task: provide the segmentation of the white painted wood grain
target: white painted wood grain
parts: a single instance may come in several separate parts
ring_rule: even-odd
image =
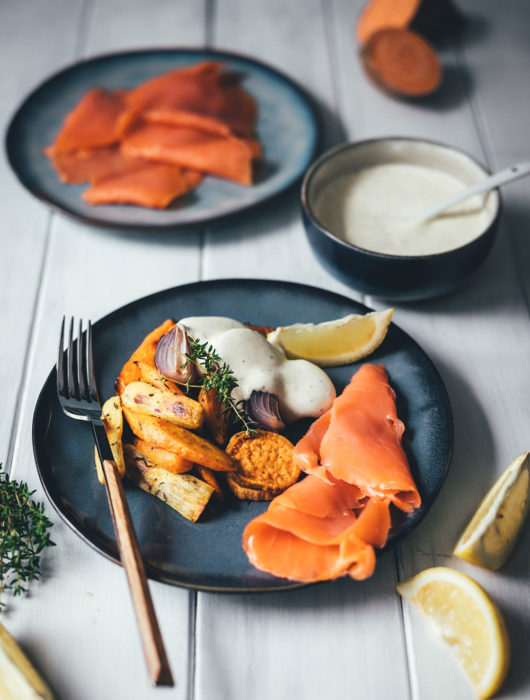
[[[0,390],[2,397],[2,419],[0,423],[0,460],[8,469],[10,443],[14,422],[18,413],[17,406],[18,392],[25,378],[24,361],[36,296],[40,280],[41,266],[48,235],[49,212],[19,185],[8,164],[3,147],[0,159],[0,186],[2,209],[2,234],[0,238],[0,309],[2,349],[0,367]],[[41,31],[35,34],[30,51],[26,29],[30,26],[41,26],[49,16],[45,4],[31,0],[23,3],[7,0],[0,7],[0,43],[2,54],[0,108],[0,130],[3,134],[18,104],[43,76],[59,67],[65,59],[73,57],[76,41],[77,23],[81,13],[81,2],[57,2],[57,40],[51,43],[47,34]]]
[[[189,607],[194,594],[152,582],[151,588],[176,685],[174,689],[152,689],[147,675],[128,591],[123,571],[92,551],[56,517],[53,535],[58,546],[48,558],[49,580],[36,588],[35,596],[17,604],[9,628],[25,642],[61,697],[91,700],[95,698],[187,698],[190,631]],[[91,228],[54,215],[51,228],[30,351],[29,373],[31,381],[23,398],[20,426],[16,437],[13,474],[36,483],[30,437],[31,416],[39,388],[54,362],[60,317],[65,313],[95,319],[126,302],[148,293],[196,279],[199,273],[200,234],[135,234]],[[120,47],[148,45],[166,45],[176,42],[201,41],[204,35],[204,10],[202,2],[192,5],[160,3],[155,14],[142,2],[90,2],[85,6],[86,28],[78,43],[83,56]],[[38,32],[38,25],[30,24],[32,32]],[[75,29],[74,22],[69,22],[69,32]],[[50,629],[54,636],[50,644]]]

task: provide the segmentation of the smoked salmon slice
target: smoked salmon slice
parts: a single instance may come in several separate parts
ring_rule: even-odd
[[[246,185],[252,184],[252,165],[256,155],[256,142],[248,141],[234,137],[224,137],[198,130],[164,125],[143,123],[137,126],[122,139],[122,151],[125,155],[172,164],[225,178]]]
[[[108,146],[118,142],[120,138],[120,132],[118,126],[119,118],[124,109],[124,100],[125,92],[120,90],[108,91],[98,88],[94,88],[87,93],[66,117],[64,123],[53,144],[46,149],[45,153],[49,156]]]
[[[197,129],[223,136],[239,135],[245,137],[253,137],[257,113],[257,107],[254,99],[241,87],[235,74],[223,71],[222,64],[215,62],[204,62],[197,65],[174,70],[147,81],[128,93],[126,100],[127,109],[120,119],[120,128],[123,133],[138,116],[146,121]]]
[[[121,153],[119,145],[105,148],[62,154],[52,154],[52,161],[62,181],[69,184],[93,183],[91,187],[82,196],[90,204],[101,204],[120,203],[135,204],[151,208],[164,208],[174,199],[196,187],[202,178],[200,173],[188,171],[176,166],[149,162],[138,158],[127,158]]]
[[[366,364],[359,369],[341,395],[336,398],[330,410],[314,422],[304,437],[297,443],[293,453],[294,463],[309,475],[272,500],[267,511],[250,522],[243,533],[243,546],[251,563],[259,569],[280,577],[306,582],[326,580],[347,574],[352,578],[360,580],[372,575],[375,565],[375,547],[382,548],[386,543],[391,526],[390,504],[408,513],[421,505],[421,498],[411,475],[406,456],[401,446],[404,425],[397,416],[395,397],[384,366]]]

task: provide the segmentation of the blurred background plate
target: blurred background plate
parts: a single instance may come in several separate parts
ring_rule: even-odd
[[[256,324],[274,326],[302,322],[321,322],[354,313],[365,313],[368,309],[355,301],[314,287],[278,281],[219,280],[179,286],[135,301],[106,316],[94,325],[94,350],[100,396],[105,399],[114,393],[114,382],[122,366],[147,334],[166,319],[198,315],[221,315]],[[267,503],[242,501],[227,496],[225,503],[214,512],[204,513],[196,524],[191,523],[156,498],[125,482],[126,492],[141,549],[149,576],[172,584],[207,590],[234,591],[260,591],[283,590],[302,585],[261,572],[250,565],[240,544],[245,524],[269,507]],[[453,442],[452,415],[444,385],[432,362],[414,340],[392,323],[383,344],[368,358],[369,362],[382,363],[387,367],[391,385],[396,390],[398,414],[406,426],[403,445],[422,498],[421,508],[409,515],[398,513],[385,550],[392,546],[415,527],[429,509],[438,493],[448,468]],[[89,544],[102,554],[118,562],[117,550],[104,489],[98,482],[93,462],[94,444],[90,425],[66,417],[58,404],[55,367],[44,384],[35,409],[33,423],[34,452],[40,477],[48,496],[61,517]],[[347,383],[361,363],[327,369],[339,393]],[[308,429],[311,419],[292,425],[287,437],[295,441]]]
[[[319,136],[318,120],[310,100],[303,90],[287,77],[258,61],[233,53],[196,49],[157,49],[108,54],[79,62],[57,73],[37,87],[25,100],[14,115],[6,133],[6,149],[10,164],[20,181],[32,194],[63,213],[88,223],[112,227],[139,229],[192,227],[216,220],[252,207],[283,191],[299,179],[315,155]],[[196,190],[177,200],[165,210],[156,210],[127,205],[88,206],[80,197],[87,185],[75,186],[62,184],[42,149],[53,142],[66,116],[88,90],[96,86],[108,89],[131,88],[148,79],[176,68],[195,64],[202,61],[220,61],[230,70],[241,72],[243,87],[256,99],[258,106],[257,135],[263,146],[264,160],[257,168],[255,184],[249,187],[208,176]]]

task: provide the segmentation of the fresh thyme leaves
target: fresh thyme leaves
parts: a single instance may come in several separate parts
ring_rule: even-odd
[[[27,583],[40,579],[40,554],[45,547],[54,545],[47,530],[52,527],[52,522],[44,515],[44,505],[31,500],[34,491],[30,491],[26,483],[10,479],[8,474],[3,471],[0,463],[0,594],[8,590],[15,596],[27,593]],[[0,610],[5,609],[5,603],[0,600]]]
[[[207,342],[202,343],[196,339],[188,337],[189,351],[186,355],[186,364],[191,363],[203,370],[205,374],[202,384],[203,391],[215,390],[220,401],[233,413],[234,419],[242,425],[248,436],[256,433],[256,428],[245,412],[243,401],[234,401],[231,396],[232,391],[238,386],[237,380],[228,364],[218,355],[214,347]],[[187,392],[190,387],[190,378],[185,386]]]

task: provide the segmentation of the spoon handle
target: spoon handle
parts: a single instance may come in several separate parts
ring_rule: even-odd
[[[418,220],[427,220],[433,218],[447,209],[467,199],[472,196],[526,176],[530,173],[530,161],[513,165],[498,172],[478,182],[431,206],[414,213],[411,218]]]

